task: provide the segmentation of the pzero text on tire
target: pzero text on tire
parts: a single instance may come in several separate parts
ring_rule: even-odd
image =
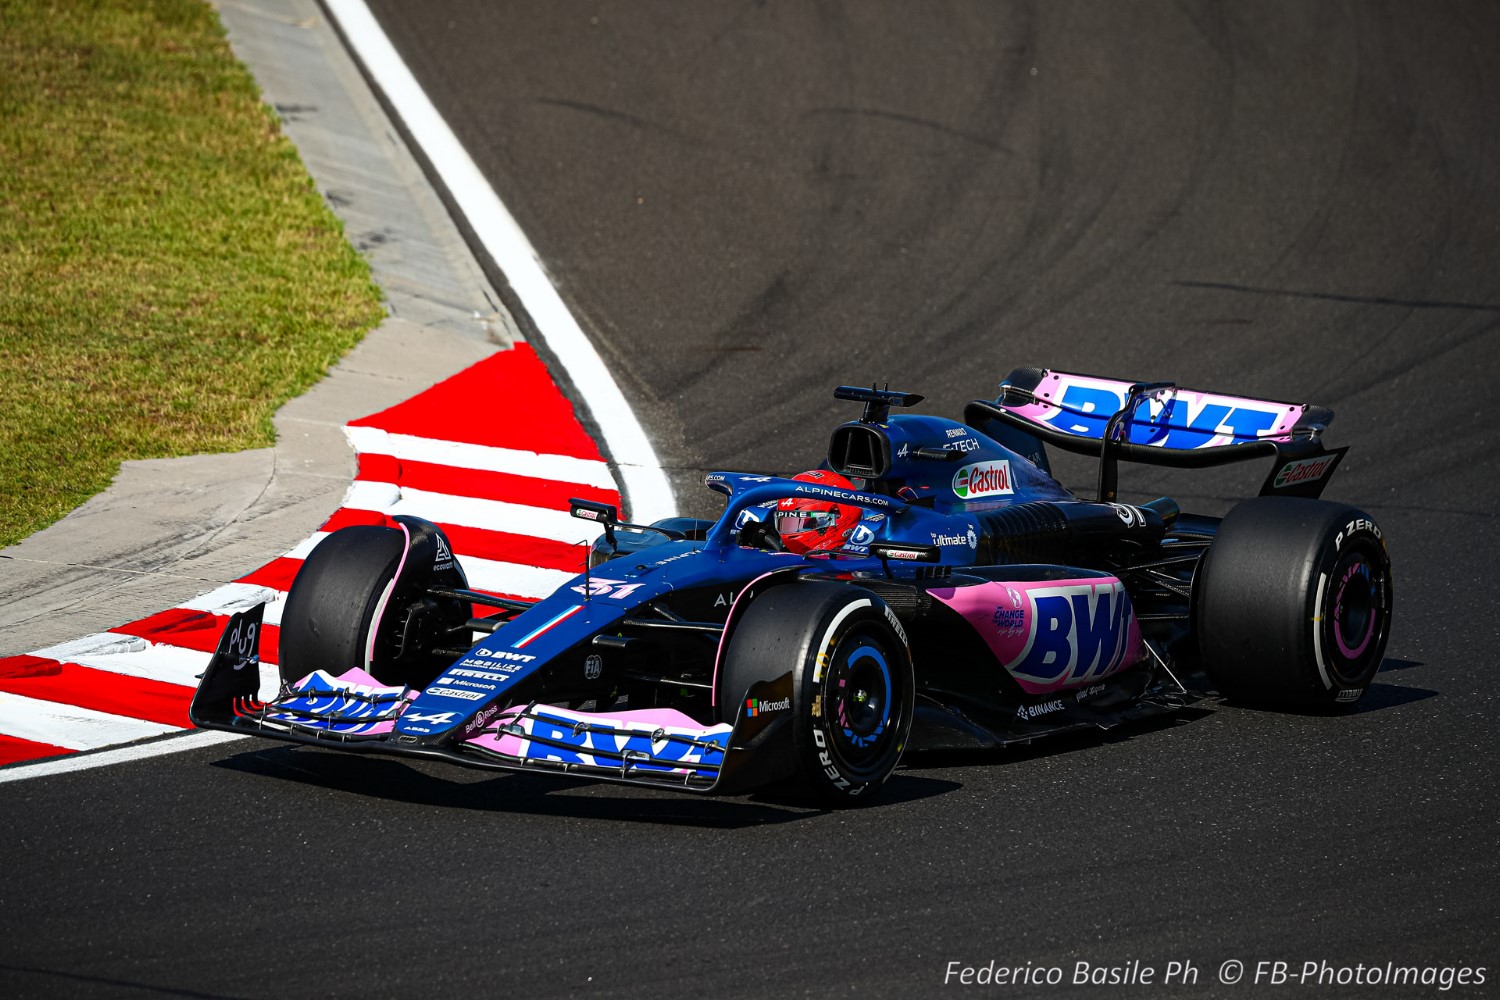
[[[1393,599],[1390,561],[1382,532],[1370,516],[1355,507],[1323,501],[1292,498],[1257,498],[1237,505],[1224,520],[1199,569],[1194,585],[1195,625],[1206,671],[1225,695],[1251,702],[1290,708],[1324,708],[1351,705],[1362,697],[1380,666],[1388,637]]]
[[[873,593],[847,584],[818,581],[791,583],[772,588],[752,602],[732,638],[723,669],[723,694],[739,700],[753,681],[791,674],[791,740],[797,775],[819,800],[830,805],[853,805],[870,800],[897,766],[910,736],[915,698],[913,669],[905,631],[888,606]]]

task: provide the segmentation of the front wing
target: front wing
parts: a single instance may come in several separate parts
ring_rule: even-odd
[[[679,711],[658,708],[590,713],[538,703],[486,706],[443,742],[429,743],[395,731],[395,723],[419,693],[417,689],[383,684],[357,667],[336,675],[320,670],[283,688],[272,702],[258,701],[258,636],[264,606],[233,616],[202,678],[189,712],[195,726],[341,750],[442,760],[469,767],[514,771],[548,771],[600,780],[707,793],[725,791],[732,775],[771,734],[765,720],[739,719],[740,729],[729,723],[705,726]]]

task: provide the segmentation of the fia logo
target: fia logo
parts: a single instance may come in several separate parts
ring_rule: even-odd
[[[602,658],[596,654],[590,654],[584,662],[584,675],[587,680],[596,680],[602,675]]]

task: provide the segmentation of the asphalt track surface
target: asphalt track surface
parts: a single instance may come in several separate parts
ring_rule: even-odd
[[[913,758],[876,808],[827,814],[778,798],[713,800],[357,758],[250,742],[0,787],[0,996],[921,995],[940,988],[947,963],[1062,966],[1190,960],[1203,971],[1180,995],[1234,995],[1215,980],[1224,960],[1489,967],[1489,986],[1450,995],[1493,995],[1500,975],[1494,662],[1496,331],[1500,316],[1500,148],[1500,9],[1484,4],[667,4],[387,3],[376,11],[418,77],[522,224],[653,434],[688,509],[706,509],[694,480],[708,467],[792,470],[814,464],[845,407],[829,398],[832,385],[876,379],[929,395],[931,412],[955,413],[1016,365],[1037,364],[1331,405],[1339,414],[1329,440],[1354,445],[1329,494],[1366,507],[1384,526],[1397,570],[1397,618],[1384,670],[1358,711],[1336,719],[1260,712],[1212,701],[1177,723],[993,754]],[[1248,477],[1135,471],[1123,483],[1134,497],[1167,491],[1219,513]],[[1384,989],[1280,988],[1276,994],[1393,995]],[[989,989],[1013,996],[1069,994],[1060,987]]]

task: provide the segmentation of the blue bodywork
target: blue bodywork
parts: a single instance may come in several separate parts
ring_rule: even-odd
[[[800,565],[815,571],[910,576],[919,571],[913,566],[890,565],[868,555],[871,543],[889,542],[936,547],[939,561],[923,565],[951,568],[975,565],[982,528],[975,514],[1020,502],[1071,499],[1071,495],[1050,476],[1014,452],[967,425],[935,416],[899,414],[878,426],[892,441],[893,463],[890,479],[911,492],[911,499],[860,490],[848,490],[779,477],[718,471],[706,475],[706,486],[728,498],[725,509],[702,540],[665,540],[607,562],[577,577],[476,644],[450,671],[482,669],[502,675],[489,679],[455,676],[428,684],[396,726],[396,732],[429,741],[458,730],[474,713],[592,636],[608,631],[633,611],[674,592],[719,587],[729,594],[762,575]],[[737,531],[748,519],[763,519],[784,498],[813,498],[861,508],[863,517],[840,552],[813,556],[767,551],[737,543]],[[914,452],[934,442],[962,451],[960,459],[940,460],[916,458]],[[979,471],[989,475],[989,489],[976,492],[963,487]],[[455,694],[476,691],[486,696],[466,702]]]
[[[1097,569],[1037,565],[1000,550],[1013,524],[1041,524],[1034,537],[1055,540],[1086,521],[1091,540],[1139,530],[1160,540],[1163,521],[1137,508],[1079,501],[1038,464],[977,426],[935,416],[884,413],[836,428],[834,451],[842,431],[878,472],[869,475],[829,460],[856,488],[739,472],[711,472],[704,484],[727,499],[715,522],[671,519],[675,527],[622,525],[610,508],[575,501],[574,514],[608,525],[613,547],[596,541],[594,565],[530,606],[501,602],[502,613],[479,624],[493,630],[416,682],[372,687],[379,662],[355,681],[339,679],[340,663],[295,681],[274,702],[260,707],[222,666],[211,665],[192,710],[198,724],[356,750],[437,757],[475,766],[507,769],[540,766],[615,780],[717,792],[786,776],[786,729],[795,699],[791,671],[733,692],[719,690],[719,663],[746,607],[760,591],[802,579],[848,583],[883,608],[904,643],[907,633],[885,601],[909,595],[908,625],[923,630],[922,672],[935,685],[918,694],[919,708],[942,716],[969,741],[939,745],[987,745],[1110,721],[1139,704],[1152,675],[1124,653],[1134,622],[1120,582]],[[1098,663],[1098,672],[1062,712],[1057,691],[1041,692],[1011,678],[997,653],[1021,627],[1047,629],[1065,653],[1072,649],[1058,622],[1031,624],[1030,612],[1002,615],[990,593],[1018,601],[1027,590],[1068,589],[1066,600],[1109,608],[1120,657]],[[861,517],[838,551],[804,554],[782,551],[770,523],[780,500],[810,499],[859,508]],[[377,636],[418,634],[432,598],[389,610],[369,627]],[[455,592],[402,576],[393,585],[404,594]],[[997,583],[997,561],[1015,585]]]

